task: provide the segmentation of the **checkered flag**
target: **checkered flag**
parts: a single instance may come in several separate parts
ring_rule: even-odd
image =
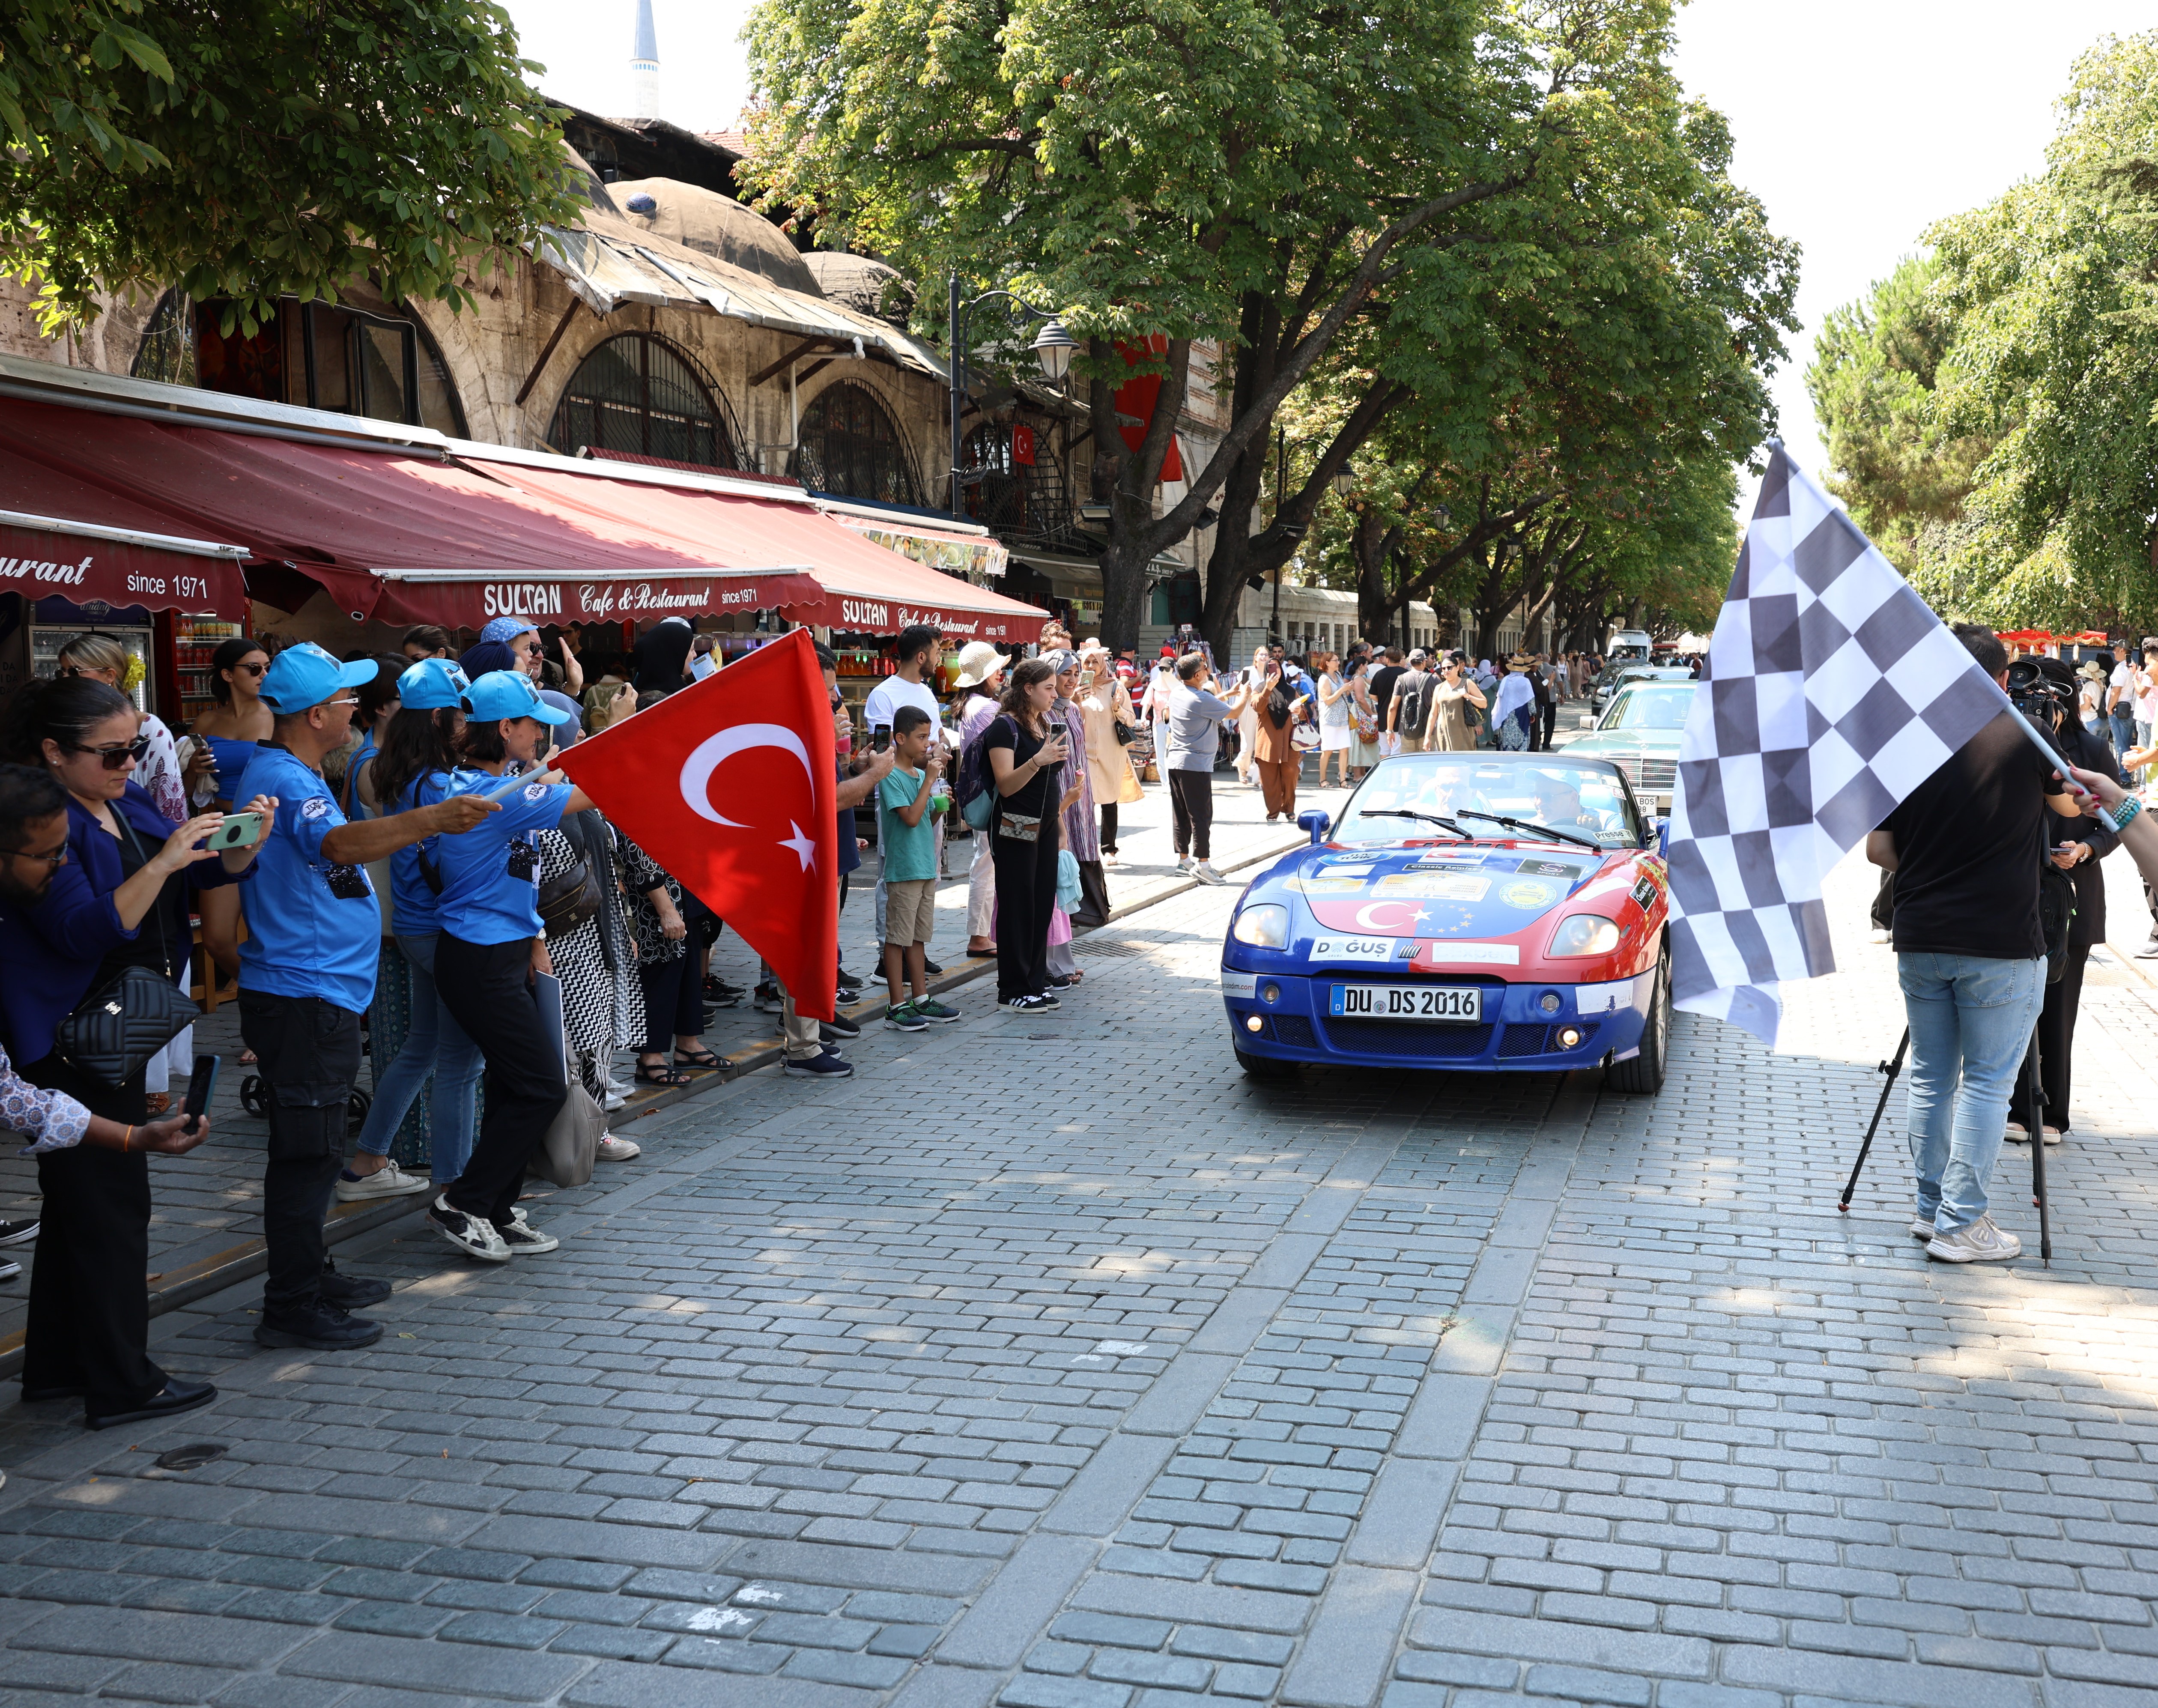
[[[1820,885],[1825,872],[1954,752],[2010,704],[2002,691],[1852,522],[1772,442],[1772,454],[1684,734],[1669,840],[1674,998],[1677,1006],[1724,1019],[1774,1045],[1782,1013],[1776,986],[1835,970]]]

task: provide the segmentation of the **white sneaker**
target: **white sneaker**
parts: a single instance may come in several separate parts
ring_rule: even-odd
[[[1217,885],[1227,884],[1230,880],[1216,869],[1209,861],[1195,862],[1190,874],[1203,884]]]
[[[429,1179],[405,1173],[393,1160],[378,1171],[357,1178],[348,1178],[349,1171],[342,1171],[335,1184],[335,1197],[340,1203],[398,1197],[426,1191],[432,1184]]]
[[[598,1160],[614,1162],[625,1161],[641,1154],[641,1145],[610,1133],[603,1134],[597,1146]]]
[[[526,1219],[524,1211],[520,1208],[513,1210],[509,1224],[497,1226],[494,1231],[510,1256],[535,1255],[552,1251],[559,1248],[560,1241],[556,1237],[534,1228]]]
[[[509,1261],[510,1251],[499,1232],[487,1220],[452,1209],[444,1197],[438,1197],[427,1213],[428,1222],[441,1237],[474,1260],[502,1264]]]
[[[1997,1228],[1990,1215],[1983,1215],[1974,1222],[1949,1232],[1937,1233],[1926,1246],[1927,1256],[1941,1261],[1960,1263],[1981,1261],[2006,1261],[2021,1256],[2023,1249],[2019,1238]]]
[[[603,1112],[612,1112],[627,1107],[627,1097],[610,1080],[607,1083],[607,1095],[600,1101]]]
[[[1197,863],[1188,856],[1180,856],[1175,863],[1175,870],[1180,874],[1188,875],[1192,871]]]
[[[1915,1215],[1910,1226],[1910,1232],[1914,1238],[1929,1241],[1935,1237],[1937,1231],[1934,1220]]]

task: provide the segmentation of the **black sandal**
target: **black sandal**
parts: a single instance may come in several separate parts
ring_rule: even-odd
[[[663,1086],[677,1086],[689,1083],[689,1076],[665,1063],[640,1063],[636,1066],[634,1077],[638,1083]]]
[[[715,1054],[707,1049],[697,1054],[686,1054],[679,1049],[674,1054],[674,1064],[678,1070],[685,1067],[698,1071],[716,1071],[723,1065]]]

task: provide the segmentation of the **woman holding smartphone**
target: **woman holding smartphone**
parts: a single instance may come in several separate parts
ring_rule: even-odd
[[[1055,667],[1045,658],[1031,658],[1015,665],[998,716],[988,727],[984,746],[993,778],[993,807],[989,828],[997,895],[995,927],[999,1005],[1030,1014],[1060,1007],[1048,984],[1047,940],[1056,899],[1061,770],[1070,754],[1067,730],[1050,715],[1057,694]]]

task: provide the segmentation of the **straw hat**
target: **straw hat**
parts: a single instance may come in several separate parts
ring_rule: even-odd
[[[999,653],[992,644],[984,640],[968,642],[959,653],[956,660],[959,669],[953,684],[955,689],[974,687],[1009,667],[1009,658]]]

